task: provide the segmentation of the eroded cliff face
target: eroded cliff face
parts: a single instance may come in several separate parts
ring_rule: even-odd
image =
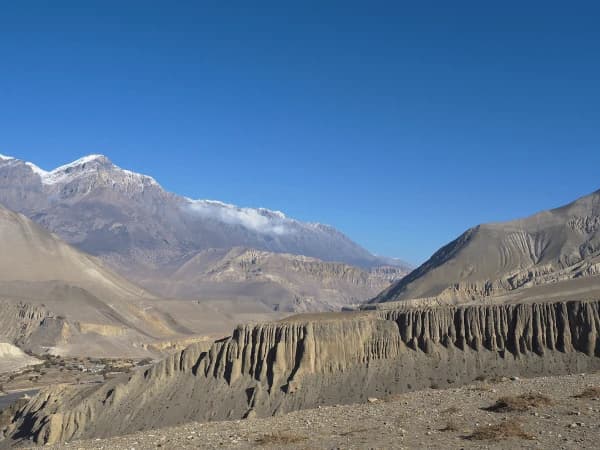
[[[600,368],[600,301],[574,301],[567,302],[439,307],[420,309],[403,308],[346,313],[298,316],[281,322],[237,327],[231,337],[214,343],[207,352],[193,345],[146,370],[99,386],[54,388],[41,393],[15,414],[13,422],[6,430],[8,444],[30,436],[39,444],[88,437],[101,437],[185,422],[234,419],[250,416],[264,416],[327,404],[349,403],[436,385],[440,387],[468,382],[480,375],[516,375],[527,376],[583,371]]]
[[[12,302],[0,299],[0,340],[12,343],[26,348],[30,347],[32,336],[36,335],[41,327],[47,326],[57,318],[43,306],[38,306],[22,302]]]
[[[406,268],[387,266],[376,267],[369,270],[338,262],[328,262],[305,256],[272,252],[240,247],[229,249],[212,249],[201,252],[186,262],[167,279],[154,278],[143,283],[159,294],[169,298],[220,299],[229,301],[232,297],[243,299],[247,304],[266,305],[277,311],[292,312],[323,311],[336,311],[344,307],[361,303],[374,296],[407,273]]]

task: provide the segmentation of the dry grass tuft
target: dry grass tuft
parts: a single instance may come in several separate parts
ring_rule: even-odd
[[[493,384],[497,384],[505,382],[509,380],[509,378],[502,376],[496,376],[488,378],[488,382]]]
[[[452,406],[440,412],[443,414],[456,414],[460,412],[460,409],[455,406]]]
[[[509,379],[509,378],[502,376],[493,376],[479,375],[473,380],[476,382],[488,384],[498,384],[502,382],[510,380]]]
[[[355,434],[359,434],[364,433],[370,431],[376,430],[376,428],[357,428],[359,429],[354,429],[344,432],[339,433],[338,435],[341,436],[349,436]]]
[[[478,428],[470,435],[465,437],[466,439],[473,440],[487,440],[498,441],[512,438],[525,439],[530,440],[534,438],[531,435],[525,432],[517,421],[511,420],[513,421],[508,421],[498,424],[490,426]]]
[[[551,399],[545,395],[534,393],[528,393],[515,396],[507,396],[499,398],[494,405],[484,409],[488,411],[505,413],[506,412],[523,412],[535,407],[550,405],[553,403]]]
[[[392,394],[383,398],[382,401],[387,402],[394,402],[402,400],[404,398],[404,394]]]
[[[444,432],[454,432],[459,431],[459,427],[457,423],[451,420],[450,420],[446,423],[445,427],[440,429],[439,431]]]
[[[574,398],[583,398],[587,399],[596,398],[600,398],[600,387],[589,387],[585,389],[580,393],[574,396]]]
[[[284,433],[272,433],[270,434],[266,434],[260,437],[255,440],[255,444],[263,446],[266,445],[283,445],[296,443],[304,441],[308,438],[302,436]]]

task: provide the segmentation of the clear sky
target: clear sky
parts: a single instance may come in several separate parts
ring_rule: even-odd
[[[292,217],[332,224],[372,251],[418,263],[467,228],[478,223],[515,218],[567,202],[600,187],[600,10],[591,2],[329,1],[163,1],[25,1],[4,2],[0,11],[0,152],[33,161],[46,170],[90,153],[105,153],[118,165],[154,176],[165,188],[190,197],[216,199],[245,206],[261,206],[284,211]]]

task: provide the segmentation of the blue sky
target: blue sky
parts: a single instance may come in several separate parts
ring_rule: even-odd
[[[418,263],[467,228],[478,223],[515,218],[564,203],[600,188],[600,10],[591,2],[355,2],[350,1],[254,2],[99,2],[25,1],[4,3],[0,15],[0,152],[33,161],[46,170],[90,153],[103,153],[123,167],[152,175],[168,189],[194,198],[217,199],[245,206],[260,206],[281,210],[296,218],[332,224],[372,251]]]

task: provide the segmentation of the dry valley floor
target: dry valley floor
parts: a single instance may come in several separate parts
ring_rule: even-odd
[[[365,404],[326,407],[295,412],[278,417],[207,423],[194,423],[107,439],[83,441],[42,448],[51,449],[139,450],[144,449],[253,449],[257,448],[306,449],[392,449],[510,448],[571,449],[598,448],[600,440],[600,373],[528,379],[506,379],[482,380],[460,388],[441,390],[432,389],[404,394],[384,399],[371,399]]]

